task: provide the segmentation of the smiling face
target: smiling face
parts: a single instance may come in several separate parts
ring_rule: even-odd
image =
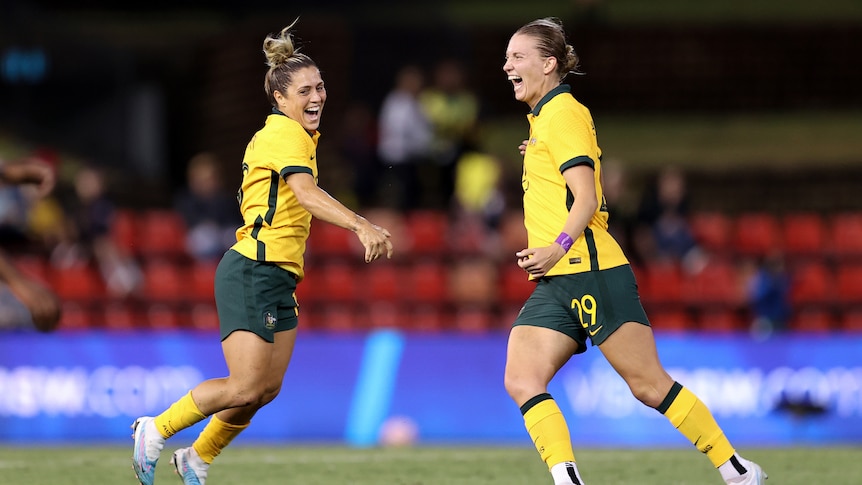
[[[313,66],[308,66],[299,69],[292,74],[290,83],[284,88],[284,92],[276,90],[274,94],[278,109],[288,117],[300,123],[304,129],[310,132],[317,130],[319,126],[323,107],[326,100],[326,91],[319,70]]]
[[[506,53],[506,61],[502,69],[508,76],[509,81],[513,84],[515,99],[525,102],[533,109],[544,95],[559,84],[559,80],[555,73],[556,61],[555,57],[544,57],[538,49],[535,38],[529,35],[515,34],[510,39]]]

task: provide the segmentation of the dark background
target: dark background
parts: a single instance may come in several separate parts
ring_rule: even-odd
[[[121,6],[116,2],[6,1],[0,8],[0,52],[3,56],[3,79],[0,85],[0,135],[5,135],[7,151],[44,147],[112,169],[112,192],[126,205],[168,205],[171,192],[184,183],[184,166],[191,156],[205,149],[216,153],[224,164],[225,176],[233,183],[246,141],[261,124],[269,106],[263,93],[264,60],[260,47],[264,37],[301,17],[295,33],[303,48],[321,66],[329,95],[323,126],[324,140],[337,138],[342,113],[359,103],[376,112],[398,67],[412,61],[429,67],[441,57],[458,57],[467,68],[470,84],[480,97],[483,121],[494,127],[503,119],[522,120],[526,109],[514,99],[501,70],[507,39],[518,26],[540,16],[562,17],[587,75],[572,80],[578,98],[606,120],[606,129],[625,116],[703,119],[761,115],[806,117],[805,113],[858,113],[862,108],[862,7],[856,1],[826,0],[813,5],[795,1],[733,2],[646,2],[602,0],[517,2],[403,2],[375,1],[261,2],[151,2]],[[764,189],[763,176],[786,188],[817,173],[817,181],[837,193],[854,190],[862,158],[840,154],[841,167],[823,170],[816,159],[775,172],[775,162],[759,155],[743,177],[728,175],[702,177],[693,169],[692,184],[702,193],[750,181],[755,191]],[[349,162],[331,156],[331,184],[350,170]],[[637,149],[625,162],[638,169]],[[813,140],[787,139],[788,143],[808,144]],[[776,146],[776,158],[787,147]]]

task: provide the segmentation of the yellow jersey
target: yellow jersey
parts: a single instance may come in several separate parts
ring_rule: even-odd
[[[244,224],[236,232],[237,241],[231,248],[252,260],[272,262],[293,273],[301,280],[304,275],[304,256],[312,215],[298,203],[296,196],[285,181],[286,176],[293,173],[308,173],[318,180],[316,150],[320,134],[317,130],[310,134],[297,122],[276,110],[266,118],[265,126],[255,134],[247,145],[242,165],[243,175],[238,197]]]
[[[572,96],[568,85],[563,84],[548,92],[528,115],[530,133],[524,158],[522,179],[524,214],[529,247],[540,247],[552,244],[560,233],[575,198],[561,173],[567,169],[579,165],[588,165],[594,169],[596,192],[598,206],[583,234],[574,236],[574,243],[569,251],[546,275],[550,276],[608,269],[629,263],[621,248],[608,231],[608,213],[601,186],[601,151],[598,145],[595,127],[589,110]]]

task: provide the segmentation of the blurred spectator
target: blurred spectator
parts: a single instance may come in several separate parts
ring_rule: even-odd
[[[60,301],[50,289],[19,271],[4,251],[0,251],[0,319],[0,328],[24,328],[33,326],[40,331],[53,331],[59,322],[60,314]],[[16,203],[3,209],[12,209],[7,213],[26,217],[26,208],[24,202],[26,189],[32,189],[34,197],[44,197],[54,188],[55,178],[53,168],[41,161],[35,160],[8,164],[0,160],[0,190],[5,194],[15,193],[21,195],[9,198]],[[16,231],[13,242],[18,243],[25,239],[16,239],[20,236],[24,237],[26,231]],[[0,245],[9,242],[4,232],[0,237]],[[21,228],[24,221],[18,218],[14,227]]]
[[[633,235],[637,219],[638,203],[637,195],[629,185],[629,176],[623,164],[612,159],[602,162],[601,171],[602,180],[601,185],[609,214],[608,225],[608,231],[618,242],[625,253],[629,255],[632,262],[639,265],[644,263],[639,259],[640,255],[633,248]]]
[[[418,208],[423,197],[423,186],[420,181],[419,167],[427,161],[432,133],[427,119],[423,113],[418,98],[424,83],[424,77],[420,68],[414,65],[407,65],[400,69],[396,77],[394,89],[384,99],[379,118],[379,138],[378,151],[381,161],[385,168],[384,190],[391,204],[401,210],[410,210]]]
[[[786,329],[791,316],[790,288],[791,284],[790,276],[787,272],[783,255],[777,251],[764,256],[748,283],[748,300],[752,310],[753,318],[751,329],[752,333],[760,337],[766,337],[775,332],[780,332]]]
[[[458,229],[455,234],[463,240],[456,242],[457,247],[473,248],[486,253],[500,250],[499,237],[501,220],[505,211],[505,200],[501,189],[502,163],[492,155],[476,151],[468,151],[463,154],[457,163],[454,199]]]
[[[676,167],[666,167],[659,172],[655,184],[647,189],[640,203],[638,211],[638,224],[635,237],[635,245],[642,261],[667,260],[682,262],[690,272],[696,272],[703,267],[703,256],[689,225],[690,203],[684,174]]]
[[[184,220],[187,230],[186,251],[197,260],[218,260],[230,246],[236,242],[236,231],[242,222],[236,198],[224,189],[217,160],[213,154],[206,152],[195,155],[190,161],[187,168],[187,186],[176,195],[175,208]]]
[[[85,166],[78,170],[74,179],[74,191],[65,204],[68,219],[65,240],[54,249],[51,260],[54,265],[62,267],[95,263],[99,270],[111,296],[126,297],[137,291],[142,282],[142,274],[135,260],[115,245],[111,232],[115,206],[105,192],[104,176],[101,171],[93,167]]]
[[[437,64],[434,71],[434,84],[421,92],[420,99],[423,110],[433,128],[432,156],[436,166],[436,188],[434,192],[440,198],[435,204],[445,208],[451,203],[455,191],[456,165],[462,154],[475,144],[474,138],[479,112],[479,105],[477,96],[467,88],[464,72],[460,63],[453,59],[444,59]]]
[[[342,119],[341,133],[339,143],[339,151],[346,165],[350,167],[351,185],[358,204],[364,208],[370,207],[377,204],[377,195],[380,173],[380,166],[377,156],[377,127],[371,109],[363,103],[355,103],[349,106]]]

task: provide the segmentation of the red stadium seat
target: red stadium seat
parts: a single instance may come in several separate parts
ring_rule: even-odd
[[[463,304],[490,305],[497,301],[498,280],[496,264],[485,258],[467,258],[455,262],[450,271],[449,300],[455,302]]]
[[[840,324],[840,329],[847,332],[862,332],[862,309],[857,309],[853,310],[847,311],[842,314]]]
[[[410,316],[410,322],[405,328],[410,331],[423,332],[439,332],[446,329],[447,325],[447,317],[439,306],[431,305],[423,305],[414,309]]]
[[[364,279],[362,276],[364,267],[354,267],[353,265],[343,262],[330,262],[319,266],[315,271],[315,276],[319,276],[317,283],[317,289],[326,301],[338,303],[350,303],[359,300],[360,296],[357,293],[357,285]]]
[[[136,232],[136,252],[146,258],[154,256],[177,257],[183,257],[187,255],[186,248],[186,227],[181,215],[171,210],[151,209],[139,213],[137,220],[138,228]]]
[[[654,311],[648,316],[652,327],[657,332],[684,332],[694,329],[692,318],[686,311],[677,309],[665,310]]]
[[[176,263],[163,259],[149,259],[143,267],[144,281],[144,293],[147,298],[154,301],[180,301],[186,299],[188,295],[189,282],[186,277],[181,267]]]
[[[782,235],[784,243],[784,250],[788,256],[807,255],[816,255],[824,253],[827,248],[826,242],[827,238],[826,226],[822,216],[816,213],[793,213],[785,215],[782,221]]]
[[[197,303],[192,308],[189,316],[190,328],[194,330],[211,331],[218,331],[219,327],[219,321],[216,307],[214,303]]]
[[[155,303],[148,306],[146,313],[146,322],[148,328],[160,330],[172,330],[182,326],[183,319],[177,309],[169,305],[162,303]]]
[[[138,216],[135,211],[128,209],[119,209],[114,212],[113,220],[111,223],[111,232],[112,238],[116,246],[128,254],[135,254],[138,243],[137,239],[138,221],[137,223]]]
[[[790,297],[792,305],[796,307],[808,305],[820,305],[832,303],[834,299],[833,284],[835,277],[831,269],[823,262],[819,260],[813,260],[796,267],[792,272],[791,281]]]
[[[141,327],[141,318],[131,305],[123,302],[115,301],[108,303],[103,310],[103,316],[106,328],[113,330],[129,330]]]
[[[394,329],[403,328],[409,323],[407,317],[399,304],[385,301],[373,302],[368,306],[368,313],[362,317],[367,321],[367,327],[374,329],[381,328]]]
[[[832,219],[830,227],[832,250],[834,254],[840,258],[857,258],[862,257],[862,212],[850,212],[835,215]]]
[[[318,220],[313,220],[307,242],[307,256],[310,260],[339,259],[352,259],[365,253],[353,232],[330,223]]]
[[[836,293],[840,303],[851,304],[857,304],[862,301],[862,263],[855,263],[840,265],[836,271]]]
[[[699,330],[706,332],[719,333],[734,332],[742,330],[746,328],[742,320],[734,310],[719,309],[713,310],[706,310],[701,313],[697,326]]]
[[[66,301],[62,303],[61,318],[59,324],[59,330],[84,330],[93,328],[101,325],[101,319],[96,317],[86,304],[73,301]]]
[[[776,216],[769,213],[757,212],[759,213],[748,213],[737,216],[734,223],[734,230],[733,243],[735,250],[743,254],[752,255],[763,255],[782,248],[780,224]]]
[[[356,318],[355,312],[349,307],[344,305],[328,305],[323,310],[321,315],[320,328],[327,331],[336,333],[357,331],[362,330]]]
[[[717,261],[710,261],[700,272],[686,277],[684,283],[684,298],[691,305],[715,305],[738,306],[744,301],[744,288],[734,266],[728,263]]]
[[[499,269],[499,276],[501,281],[500,294],[500,299],[503,304],[521,306],[535,289],[536,283],[528,279],[529,275],[512,260],[501,265]]]
[[[52,270],[51,281],[51,285],[59,297],[64,300],[81,301],[96,301],[105,298],[106,294],[105,285],[101,276],[95,268],[89,265],[77,265],[66,268],[56,268]]]
[[[190,297],[196,300],[203,301],[214,301],[214,295],[215,274],[217,267],[217,262],[195,261],[191,266],[186,273],[190,280],[188,283],[189,287],[187,292]]]
[[[641,297],[645,304],[670,305],[676,305],[683,302],[683,297],[684,283],[681,271],[677,264],[670,262],[663,263],[654,263],[644,268],[645,271],[643,281],[639,281],[639,289]]]
[[[364,288],[365,297],[372,302],[397,302],[404,291],[403,285],[405,284],[404,273],[401,268],[393,264],[386,262],[375,262],[367,267],[364,272],[365,276],[362,285]]]
[[[22,274],[39,282],[46,286],[50,286],[52,268],[46,258],[38,255],[21,255],[15,254],[13,258],[14,265]]]
[[[442,211],[423,210],[411,212],[407,216],[405,222],[408,239],[407,244],[409,254],[424,256],[441,256],[447,253],[449,249],[448,239],[449,221],[446,213]]]
[[[408,292],[406,296],[407,301],[414,303],[428,303],[439,304],[445,302],[447,294],[448,278],[445,265],[434,261],[421,261],[409,267],[405,281],[405,287]]]
[[[719,253],[727,251],[729,247],[732,230],[732,225],[730,217],[721,213],[715,212],[696,212],[691,215],[689,219],[689,223],[694,236],[699,245],[710,251]]]
[[[818,309],[811,309],[798,312],[791,318],[790,325],[790,329],[794,331],[802,332],[823,333],[832,331],[835,326],[834,318],[829,311]]]
[[[455,313],[453,319],[454,329],[459,332],[466,333],[481,333],[486,332],[493,328],[497,323],[495,318],[487,308],[477,307],[468,307],[459,308]]]

